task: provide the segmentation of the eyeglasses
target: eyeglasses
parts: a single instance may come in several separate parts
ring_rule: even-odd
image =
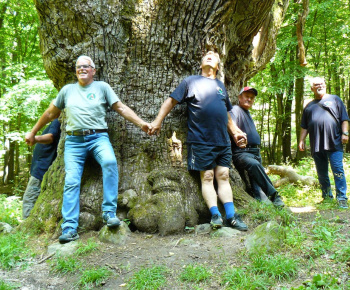
[[[90,65],[78,65],[77,64],[76,69],[81,69],[81,68],[86,69],[90,68],[88,67],[95,68]]]

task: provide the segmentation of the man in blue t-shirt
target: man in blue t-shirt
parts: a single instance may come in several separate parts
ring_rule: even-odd
[[[102,167],[103,189],[102,218],[109,228],[120,226],[120,221],[116,215],[118,191],[118,171],[117,162],[112,145],[108,137],[106,117],[108,107],[117,112],[124,118],[141,128],[145,133],[150,129],[150,125],[137,116],[135,112],[121,102],[119,98],[108,84],[102,81],[93,81],[96,73],[95,64],[89,56],[80,56],[76,62],[76,71],[77,83],[64,86],[60,91],[58,95],[41,117],[30,133],[26,135],[26,144],[33,145],[36,133],[46,124],[57,116],[65,109],[67,120],[64,157],[65,167],[65,180],[62,209],[63,222],[61,226],[62,234],[59,238],[59,243],[67,243],[79,238],[77,231],[79,223],[80,207],[80,192],[81,178],[86,158],[90,153]]]
[[[28,182],[23,198],[22,213],[23,219],[26,219],[29,215],[40,193],[41,189],[41,183],[44,175],[52,163],[55,159],[57,155],[57,147],[59,142],[61,130],[60,129],[60,123],[57,118],[51,122],[51,123],[43,132],[41,136],[35,136],[35,141],[36,145],[34,149],[30,172],[31,176]]]
[[[239,105],[235,105],[230,112],[231,117],[233,121],[247,136],[247,144],[245,148],[241,148],[234,142],[232,142],[232,159],[236,168],[244,179],[244,170],[247,171],[254,197],[260,200],[265,198],[261,198],[260,188],[266,196],[270,199],[275,206],[281,207],[285,206],[277,191],[272,184],[271,180],[268,177],[262,164],[262,159],[260,153],[260,142],[261,144],[260,136],[257,131],[253,120],[248,110],[253,106],[255,98],[259,92],[254,88],[248,87],[244,87],[240,92],[238,97]]]
[[[316,98],[308,104],[304,109],[301,122],[301,128],[299,147],[300,152],[305,150],[305,139],[308,133],[310,137],[310,142],[311,154],[315,162],[318,177],[322,192],[322,196],[325,200],[333,198],[328,172],[328,161],[330,163],[334,178],[336,190],[336,196],[340,208],[348,208],[346,192],[347,188],[343,165],[343,144],[347,143],[349,139],[348,124],[349,118],[345,106],[339,97],[335,95],[326,94],[326,85],[323,78],[317,77],[310,80],[311,90]]]
[[[217,206],[217,195],[225,207],[226,218],[230,226],[242,231],[246,231],[247,227],[234,210],[233,200],[231,187],[229,181],[229,170],[231,162],[231,147],[229,133],[234,137],[238,144],[244,146],[245,142],[244,135],[232,122],[231,118],[228,113],[232,107],[225,88],[224,84],[216,78],[217,72],[219,68],[219,55],[210,50],[202,59],[201,64],[202,75],[193,75],[183,80],[161,107],[158,115],[155,120],[151,123],[152,128],[149,132],[152,134],[160,132],[162,122],[176,104],[186,103],[188,111],[188,134],[187,138],[188,150],[188,169],[193,170],[200,171],[203,197],[212,215],[211,224],[213,228],[219,228],[223,226],[223,220]],[[218,185],[218,193],[216,193],[214,186],[214,177]]]

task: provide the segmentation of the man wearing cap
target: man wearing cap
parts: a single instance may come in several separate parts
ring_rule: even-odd
[[[260,137],[257,131],[253,120],[249,112],[250,108],[251,108],[258,93],[255,88],[248,87],[244,87],[240,92],[238,97],[239,105],[235,105],[230,112],[231,117],[233,121],[241,130],[247,134],[247,144],[245,148],[238,147],[235,142],[231,142],[232,146],[232,159],[235,166],[241,173],[244,169],[248,174],[252,188],[254,197],[259,197],[260,195],[259,190],[261,189],[273,204],[278,207],[283,207],[284,204],[276,189],[273,186],[262,165],[262,159],[260,153],[260,143],[261,145]]]
[[[216,78],[220,59],[218,54],[212,51],[208,51],[202,59],[200,67],[202,71],[201,75],[195,75],[185,78],[165,101],[161,107],[158,115],[152,123],[151,135],[155,133],[159,134],[161,128],[161,124],[164,119],[177,103],[186,103],[188,112],[188,133],[187,137],[188,165],[188,170],[194,170],[200,172],[203,197],[211,213],[211,224],[213,228],[219,228],[223,226],[223,220],[217,206],[217,196],[224,206],[228,223],[231,227],[245,232],[248,228],[235,211],[233,203],[232,190],[229,181],[229,170],[231,162],[231,148],[229,133],[233,136],[237,142],[243,146],[245,141],[243,133],[233,124],[228,112],[232,107],[225,88],[224,84]],[[218,185],[217,193],[214,187],[214,177]]]
[[[334,177],[336,192],[336,197],[338,201],[339,207],[344,209],[348,208],[346,195],[347,187],[343,164],[343,144],[347,143],[349,139],[348,124],[349,117],[343,102],[337,95],[331,95],[326,93],[326,86],[324,78],[317,77],[310,80],[311,90],[314,94],[314,100],[309,103],[304,109],[301,122],[301,129],[299,145],[299,151],[305,151],[305,139],[308,133],[310,137],[310,149],[315,163],[319,181],[322,192],[322,196],[324,200],[330,200],[334,198],[332,192],[328,172],[328,163],[330,163]]]
[[[62,234],[59,238],[59,243],[66,243],[78,239],[77,230],[80,210],[79,205],[80,186],[85,160],[90,153],[102,167],[103,181],[103,191],[102,216],[108,227],[118,227],[120,222],[116,215],[118,190],[118,169],[115,155],[107,133],[107,124],[105,118],[108,107],[110,107],[126,119],[139,127],[146,132],[150,129],[150,125],[138,117],[130,108],[123,104],[110,86],[102,81],[93,81],[96,71],[94,63],[89,56],[80,56],[76,62],[76,74],[78,82],[74,84],[68,84],[61,89],[58,95],[41,117],[30,133],[26,135],[26,143],[33,146],[36,133],[46,124],[58,116],[62,109],[66,110],[67,121],[64,157],[65,165],[65,182],[63,196],[62,214],[63,218],[62,229]]]

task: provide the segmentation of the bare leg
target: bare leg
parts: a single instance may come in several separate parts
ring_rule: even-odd
[[[228,202],[233,202],[232,191],[231,186],[229,182],[229,168],[220,166],[218,166],[214,169],[215,175],[215,176],[218,186],[218,194],[220,201],[224,204]]]
[[[217,206],[217,195],[215,190],[213,180],[214,182],[214,171],[213,169],[211,170],[201,171],[200,173],[202,189],[202,195],[209,209],[214,206]]]

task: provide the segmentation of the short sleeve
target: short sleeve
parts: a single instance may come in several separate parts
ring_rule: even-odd
[[[180,103],[180,104],[186,101],[185,100],[185,99],[188,93],[188,85],[186,81],[187,80],[183,80],[177,87],[170,95],[170,97],[174,99]]]

